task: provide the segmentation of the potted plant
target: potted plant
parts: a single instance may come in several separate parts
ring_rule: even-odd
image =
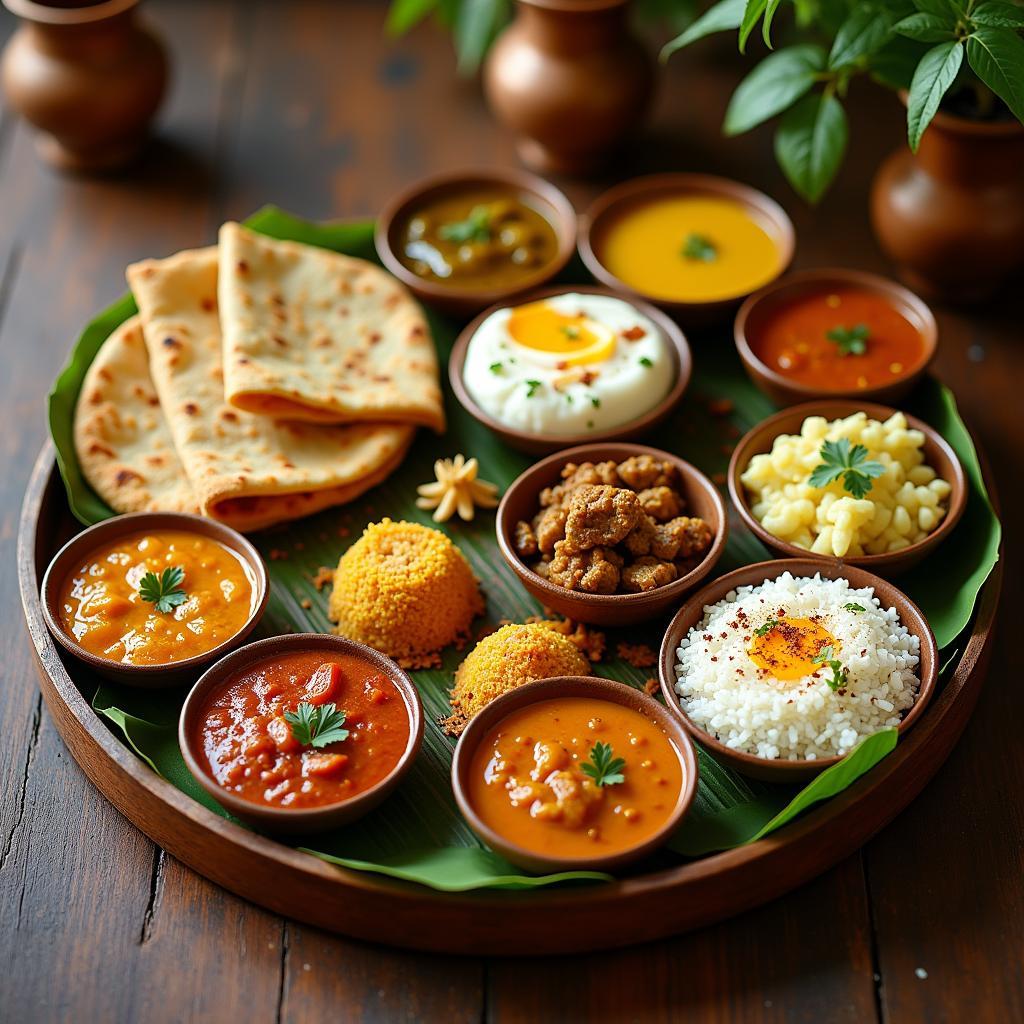
[[[738,135],[778,116],[774,154],[793,188],[811,203],[821,199],[842,163],[849,131],[843,104],[851,79],[865,75],[899,92],[907,107],[908,148],[895,153],[881,168],[872,191],[872,219],[879,242],[917,288],[952,298],[979,298],[1024,262],[1024,7],[1004,0],[793,0],[796,40],[764,57],[737,87],[727,109],[723,130],[728,135]],[[770,48],[772,24],[782,0],[720,0],[664,48],[663,58],[711,33],[737,29],[741,52],[757,28]]]

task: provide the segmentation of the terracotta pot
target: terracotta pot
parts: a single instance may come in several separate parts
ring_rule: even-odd
[[[164,95],[167,78],[167,63],[163,47],[154,35],[136,22],[135,9],[139,0],[105,0],[99,3],[37,2],[30,0],[3,0],[4,5],[23,20],[3,52],[2,83],[10,106],[40,130],[36,146],[45,160],[63,170],[94,171],[120,167],[136,155]]]
[[[986,298],[1014,271],[1024,266],[1024,127],[1016,122],[978,122],[939,112],[925,132],[916,156],[905,147],[888,157],[875,178],[871,199],[872,223],[880,245],[899,266],[902,276],[915,290],[944,300],[968,302]]]
[[[653,83],[653,60],[630,30],[626,18],[629,0],[518,0],[516,18],[494,43],[484,70],[484,89],[496,117],[516,133],[518,154],[525,163],[539,171],[571,174],[586,173],[598,167],[641,120],[650,102]]]

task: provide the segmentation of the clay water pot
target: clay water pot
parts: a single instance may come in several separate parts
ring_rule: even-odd
[[[990,296],[1013,272],[1024,267],[1024,127],[1015,121],[993,122],[976,121],[939,112],[925,131],[916,156],[906,146],[889,157],[877,173],[871,194],[871,214],[874,231],[883,250],[897,264],[904,279],[918,293],[952,302],[974,302]]]
[[[597,169],[641,120],[649,105],[654,79],[653,60],[629,27],[627,19],[629,0],[518,0],[516,17],[495,42],[484,67],[484,89],[495,116],[515,134],[518,153],[525,164],[542,172],[584,174]]]
[[[4,5],[23,21],[5,48],[2,60],[2,83],[10,106],[38,129],[37,148],[44,159],[58,168],[71,171],[98,171],[120,167],[135,157],[164,95],[167,78],[167,62],[162,44],[135,19],[138,0],[101,0],[93,3],[71,0],[3,0]]]

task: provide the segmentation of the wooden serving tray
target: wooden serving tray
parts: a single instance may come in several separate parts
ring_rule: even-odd
[[[19,526],[18,573],[24,610],[36,657],[41,691],[63,739],[85,773],[102,794],[153,841],[194,870],[231,891],[284,916],[361,939],[436,952],[488,955],[571,953],[649,941],[710,923],[770,900],[820,874],[861,846],[912,801],[950,753],[974,708],[989,664],[1002,571],[999,563],[981,590],[970,635],[956,670],[913,731],[880,764],[843,792],[760,841],[679,866],[626,880],[574,888],[547,887],[528,891],[445,893],[367,873],[344,870],[227,821],[189,798],[156,774],[118,740],[83,697],[72,680],[75,662],[61,654],[45,627],[39,600],[40,579],[58,546],[80,528],[70,516],[50,441],[38,457],[25,497]],[[991,478],[986,471],[986,483],[994,499]]]

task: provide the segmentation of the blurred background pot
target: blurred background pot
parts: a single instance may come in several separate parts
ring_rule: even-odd
[[[484,68],[484,89],[495,116],[515,134],[520,157],[528,165],[543,172],[582,174],[597,168],[641,120],[649,105],[654,79],[653,59],[627,24],[628,0],[518,0],[516,17],[495,42]]]
[[[881,247],[898,266],[908,285],[923,294],[953,302],[977,301],[990,295],[1015,271],[1024,267],[1024,126],[1013,120],[981,122],[938,112],[922,136],[917,155],[905,147],[890,156],[881,166],[873,185],[871,200],[872,225]]]
[[[94,171],[116,168],[131,160],[137,153],[163,97],[167,80],[167,63],[163,46],[148,29],[138,24],[135,10],[139,0],[102,0],[96,3],[24,0],[3,0],[4,5],[22,21],[3,52],[2,83],[10,106],[40,131],[36,145],[44,159],[63,170]]]

